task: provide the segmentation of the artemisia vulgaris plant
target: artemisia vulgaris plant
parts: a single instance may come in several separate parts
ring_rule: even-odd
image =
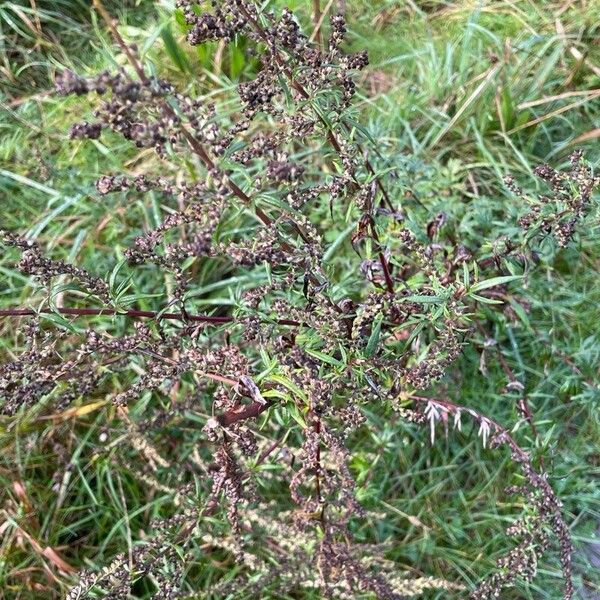
[[[168,495],[162,514],[148,517],[145,535],[102,569],[69,574],[67,599],[138,597],[140,580],[151,580],[152,598],[258,598],[268,585],[297,597],[401,599],[434,589],[474,599],[498,598],[518,580],[532,580],[542,552],[557,552],[564,576],[564,599],[573,598],[571,537],[543,465],[518,443],[511,426],[488,417],[484,398],[477,410],[449,401],[439,384],[463,349],[486,329],[486,314],[509,310],[506,295],[537,262],[540,244],[568,245],[589,207],[594,188],[599,182],[577,152],[565,173],[544,165],[536,170],[550,191],[540,198],[528,198],[511,179],[506,183],[529,207],[511,236],[491,237],[486,244],[459,237],[445,215],[412,210],[415,200],[401,191],[394,163],[359,124],[353,107],[357,73],[369,64],[366,53],[344,53],[344,17],[333,15],[312,42],[289,10],[275,15],[249,0],[223,0],[211,3],[177,0],[187,27],[187,41],[194,46],[213,41],[226,45],[245,39],[246,51],[258,65],[254,75],[237,86],[238,106],[232,115],[154,75],[119,34],[100,1],[95,4],[128,62],[122,69],[87,78],[66,70],[56,75],[57,94],[94,97],[94,118],[72,126],[71,137],[115,140],[115,132],[136,147],[156,152],[155,173],[108,173],[97,181],[97,191],[107,208],[153,193],[170,210],[160,225],[140,231],[110,276],[53,259],[36,241],[13,231],[2,231],[1,242],[15,256],[16,268],[48,290],[45,303],[1,311],[18,326],[24,351],[0,368],[1,411],[10,420],[41,404],[55,414],[90,398],[111,400],[99,451],[133,472],[141,489]],[[461,428],[461,419],[474,422],[484,445],[509,453],[516,483],[505,493],[519,496],[528,509],[506,530],[514,540],[492,576],[470,589],[451,576],[410,578],[385,556],[386,544],[362,544],[353,540],[357,522],[385,519],[385,514],[370,515],[358,500],[351,462],[358,434],[373,427],[369,414],[402,419],[432,443],[440,426]],[[204,315],[192,309],[198,268],[214,260],[234,274],[252,274],[252,285],[231,293],[235,302]],[[123,306],[115,274],[126,269],[152,278],[154,291],[164,290],[152,311]],[[195,427],[202,418],[204,442],[182,466],[170,430],[177,426]],[[221,578],[200,584],[193,567],[211,550],[230,563]],[[51,301],[56,278],[79,291],[69,306]],[[534,415],[512,378],[518,416],[535,432]],[[103,319],[119,319],[124,324],[118,336],[93,326]],[[348,236],[328,237],[325,223],[339,223]]]

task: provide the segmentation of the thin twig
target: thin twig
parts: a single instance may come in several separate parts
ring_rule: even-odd
[[[17,308],[13,309],[0,309],[0,318],[12,317],[33,316],[40,314],[52,314],[56,313],[74,316],[97,316],[114,315],[125,316],[133,318],[155,318],[159,319],[201,322],[216,325],[227,323],[242,323],[231,316],[216,316],[200,314],[176,313],[162,313],[154,311],[134,310],[118,311],[120,310],[109,308],[75,308],[58,307],[51,309],[42,309],[38,310]],[[301,323],[288,319],[281,319],[276,322],[281,325],[300,326]]]
[[[524,462],[530,463],[530,455],[520,447],[507,429],[496,421],[490,418],[478,411],[452,402],[448,400],[444,399],[425,397],[415,395],[411,395],[407,398],[422,403],[431,403],[436,404],[452,414],[461,413],[463,412],[469,414],[477,420],[485,420],[499,433],[504,437],[504,439],[518,459]]]

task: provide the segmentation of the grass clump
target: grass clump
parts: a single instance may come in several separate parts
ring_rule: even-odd
[[[394,84],[366,110],[357,99],[356,81],[370,77],[365,53],[346,53],[346,21],[335,13],[310,40],[291,11],[267,11],[251,2],[230,2],[214,13],[184,1],[154,29],[163,49],[154,51],[135,30],[133,48],[100,2],[95,3],[118,49],[100,75],[77,69],[60,70],[58,92],[42,110],[29,102],[6,117],[11,136],[1,151],[11,160],[22,154],[25,131],[13,121],[50,119],[37,150],[48,160],[2,171],[13,209],[3,226],[3,309],[2,423],[4,502],[3,585],[15,597],[264,597],[571,597],[596,585],[584,568],[597,515],[594,453],[597,337],[580,308],[595,297],[593,236],[576,233],[594,220],[596,175],[578,152],[565,165],[528,167],[534,153],[557,156],[512,124],[489,126],[488,92],[502,69],[494,58],[483,79],[466,77],[485,47],[470,16],[461,60],[447,59],[448,85],[422,89],[420,102],[398,96],[406,89]],[[433,36],[430,66],[414,56],[411,66],[431,82],[440,41]],[[454,106],[438,106],[449,84],[462,81]],[[412,14],[425,31],[438,17],[432,7]],[[542,577],[559,573],[562,585],[540,588]],[[485,22],[496,36],[513,23]],[[394,134],[400,130],[413,148],[407,154]],[[378,103],[400,107],[390,121]],[[68,143],[59,133],[66,120],[72,127]],[[395,16],[380,10],[375,26]],[[177,27],[193,48],[178,45]],[[518,89],[506,67],[506,89]],[[417,108],[417,118],[401,112],[407,105]],[[199,63],[202,77],[186,83]],[[522,74],[532,90],[534,71]],[[503,185],[498,175],[516,174]],[[384,122],[391,134],[377,135]]]

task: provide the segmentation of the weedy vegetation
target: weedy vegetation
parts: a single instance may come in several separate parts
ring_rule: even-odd
[[[583,46],[598,26],[585,7],[547,3],[442,4],[424,3],[257,3],[252,0],[176,1],[175,6],[129,7],[95,0],[92,13],[82,4],[63,22],[66,3],[1,4],[4,71],[3,103],[0,322],[1,545],[0,584],[5,598],[437,598],[597,598],[599,545],[598,376],[597,190],[598,55]],[[414,42],[386,42],[406,27]],[[73,37],[60,46],[57,31]]]

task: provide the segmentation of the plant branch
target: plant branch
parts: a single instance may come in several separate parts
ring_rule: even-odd
[[[292,86],[300,95],[303,99],[307,100],[311,97],[306,90],[298,81],[294,79],[292,72],[287,67],[284,61],[278,53],[274,51],[273,56]],[[321,123],[327,130],[327,139],[338,154],[341,154],[342,148],[333,131],[319,113],[316,113],[317,117]],[[251,24],[259,36],[269,45],[269,41],[261,26],[245,8],[241,3],[240,10],[244,16]],[[373,168],[369,161],[365,157],[365,165],[370,174],[374,176],[378,186],[379,187],[390,210],[394,210],[390,200],[379,177],[376,176]],[[319,31],[321,24],[331,5],[330,1],[318,22],[315,31]],[[343,124],[347,129],[348,127],[344,122]]]
[[[51,314],[56,313],[74,316],[93,316],[116,315],[125,316],[133,318],[156,318],[160,319],[202,322],[217,325],[225,323],[241,323],[232,316],[216,316],[200,314],[176,313],[162,313],[153,311],[133,310],[120,311],[112,308],[73,308],[57,307],[53,309],[42,309],[38,311],[31,309],[23,309],[19,308],[11,309],[4,309],[0,310],[0,318],[28,316],[34,316],[40,314]],[[288,319],[281,319],[276,322],[281,325],[300,326],[300,322]]]
[[[113,20],[103,4],[101,0],[93,0],[93,5],[106,23],[112,35],[134,69],[138,77],[142,83],[147,83],[148,79],[145,74],[142,66],[137,58],[118,31]],[[215,164],[209,154],[201,143],[184,127],[181,127],[182,133],[193,151],[200,159],[208,169],[215,169]],[[227,176],[227,184],[231,191],[241,200],[245,203],[250,203],[250,197],[244,192]],[[273,221],[257,206],[255,210],[257,217],[266,225],[271,225]],[[161,106],[168,115],[176,120],[176,115],[172,107],[165,102]]]

